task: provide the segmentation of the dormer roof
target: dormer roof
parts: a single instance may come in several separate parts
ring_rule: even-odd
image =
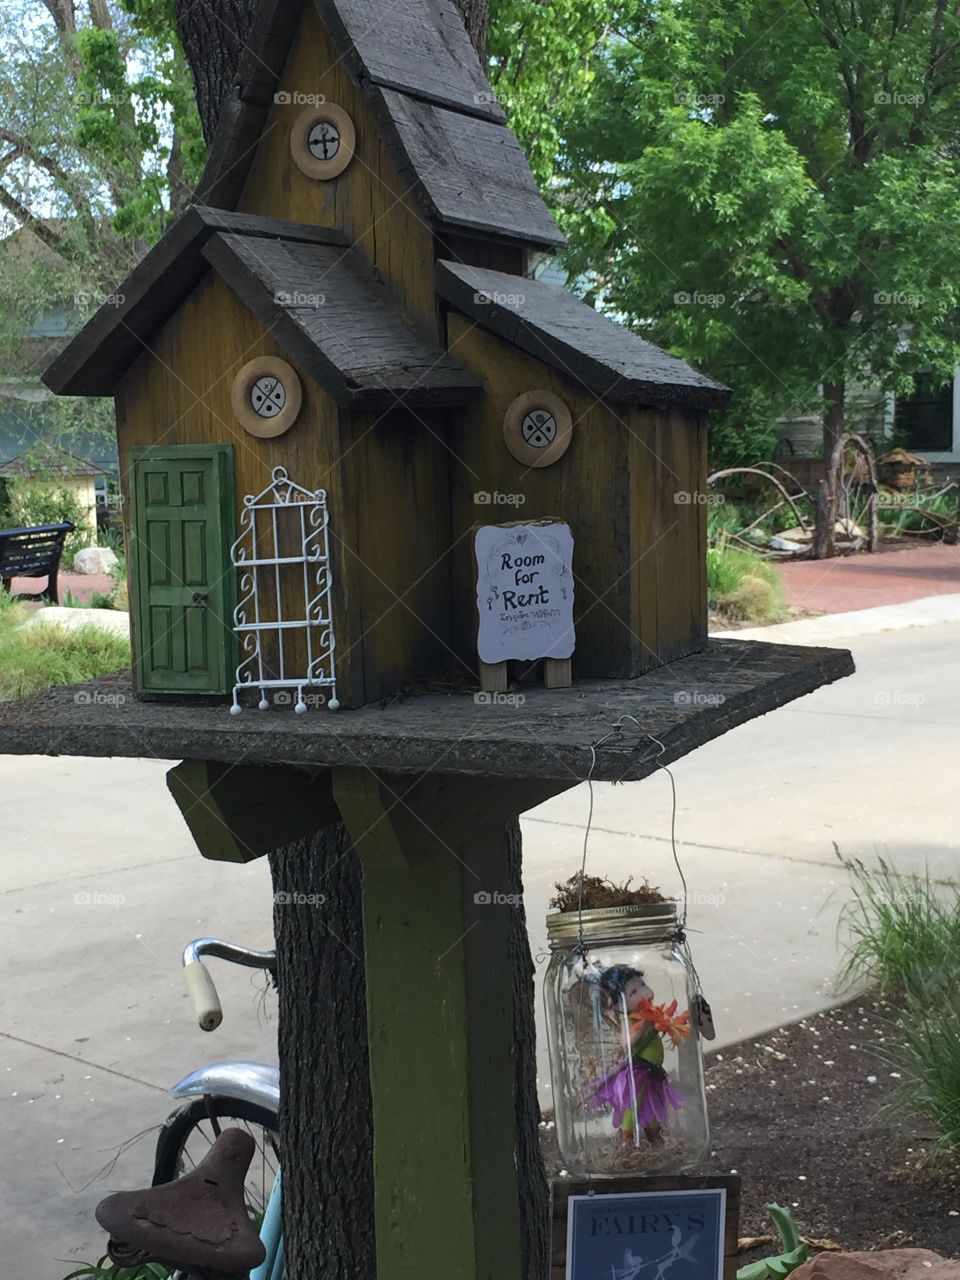
[[[194,206],[185,212],[44,372],[44,382],[58,395],[110,395],[129,366],[147,348],[153,336],[212,268],[219,274],[284,349],[338,404],[362,406],[461,404],[480,392],[479,381],[396,309],[390,294],[347,246],[339,232],[272,219]]]
[[[198,200],[224,208],[235,207],[244,185],[306,3],[314,3],[340,57],[365,92],[391,158],[425,215],[438,228],[482,233],[549,250],[563,245],[563,239],[537,188],[522,148],[509,128],[452,0],[264,0],[239,67],[234,92],[224,103],[208,162],[197,192]]]
[[[613,403],[655,405],[676,404],[699,410],[725,405],[731,390],[599,312],[566,289],[532,279],[447,261],[436,263],[436,288],[442,297],[472,321],[572,378],[597,396]]]

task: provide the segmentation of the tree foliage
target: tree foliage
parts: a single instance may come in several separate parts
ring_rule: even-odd
[[[592,58],[590,92],[563,111],[554,199],[573,244],[568,263],[603,305],[730,384],[737,394],[714,436],[719,459],[753,458],[769,448],[777,415],[818,410],[830,436],[841,430],[851,382],[903,392],[921,367],[949,376],[960,355],[957,240],[960,225],[957,81],[960,73],[960,22],[955,5],[935,0],[809,0],[787,7],[773,0],[641,0],[616,16]]]
[[[8,0],[0,17],[0,226],[5,238],[0,250],[0,365],[7,376],[35,377],[49,355],[50,342],[41,339],[67,317],[85,317],[115,293],[118,282],[188,200],[204,155],[191,79],[177,42],[169,0],[91,0],[81,9],[71,0]],[[49,438],[108,431],[109,417],[100,402],[56,401],[42,403],[26,398],[17,405],[18,417]]]

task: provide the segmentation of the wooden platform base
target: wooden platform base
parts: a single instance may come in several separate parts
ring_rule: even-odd
[[[314,711],[299,717],[282,709],[230,717],[226,706],[188,706],[135,700],[129,671],[0,705],[0,754],[114,756],[331,767],[349,766],[416,774],[428,772],[518,778],[581,779],[591,767],[592,747],[622,717],[633,717],[597,751],[594,779],[629,780],[647,777],[661,763],[669,763],[737,726],[854,672],[852,657],[846,650],[799,647],[730,639],[711,641],[706,650],[630,681],[584,681],[567,691],[524,685],[522,698],[491,701],[473,693],[416,695],[383,708],[376,705],[349,712]],[[661,755],[647,734],[664,745]]]

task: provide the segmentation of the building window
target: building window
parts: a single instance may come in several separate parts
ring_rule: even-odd
[[[897,397],[894,415],[894,428],[909,450],[949,454],[954,449],[954,380],[943,382],[940,377],[927,373],[918,373],[914,379],[914,390],[910,395]]]

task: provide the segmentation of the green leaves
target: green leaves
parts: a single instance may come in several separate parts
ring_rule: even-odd
[[[578,92],[549,98],[535,66],[526,63],[516,76],[532,80],[524,92],[548,104],[559,148],[547,193],[572,244],[565,261],[577,288],[648,335],[734,387],[734,400],[712,435],[715,462],[749,462],[770,446],[777,418],[819,411],[822,382],[867,384],[881,390],[909,390],[914,370],[928,367],[947,376],[960,357],[960,317],[958,313],[960,190],[960,19],[931,0],[904,6],[893,0],[869,0],[848,9],[820,0],[786,8],[776,0],[641,0],[590,14],[600,34],[579,70]],[[555,79],[565,44],[556,43],[546,75]],[[494,4],[494,16],[523,8]]]

